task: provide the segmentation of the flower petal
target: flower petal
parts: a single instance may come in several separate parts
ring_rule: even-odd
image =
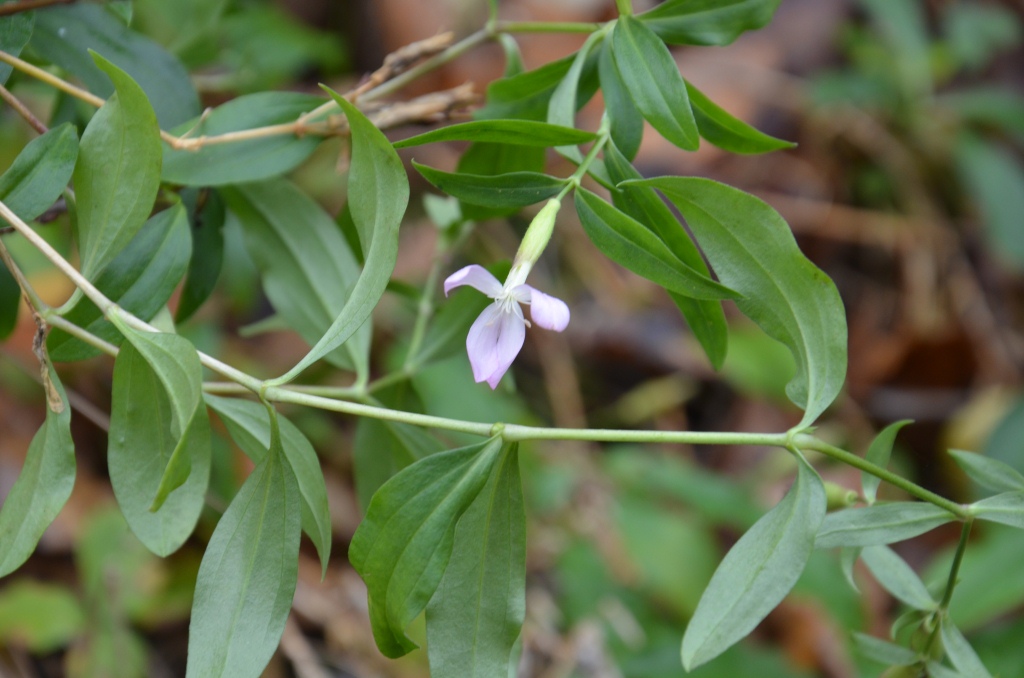
[[[487,381],[491,388],[495,388],[523,346],[525,335],[525,321],[516,314],[505,312],[499,304],[495,303],[487,307],[475,321],[467,336],[467,351],[473,370],[475,382]]]
[[[502,292],[502,285],[491,273],[481,266],[477,265],[469,265],[450,275],[444,282],[444,289],[446,297],[453,288],[465,285],[473,287],[491,298],[495,298]]]
[[[528,302],[531,308],[531,319],[540,327],[561,332],[567,327],[570,319],[570,310],[564,302],[557,298],[546,294],[528,285],[522,285],[521,288],[528,288],[530,293]]]

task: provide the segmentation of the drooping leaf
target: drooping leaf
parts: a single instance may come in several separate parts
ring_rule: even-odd
[[[486,485],[460,519],[456,528],[453,551],[443,579],[426,611],[427,642],[432,675],[483,678],[512,675],[515,668],[511,654],[523,624],[525,613],[525,587],[526,529],[517,447],[508,447],[494,468]]]
[[[320,339],[345,307],[358,276],[358,266],[339,229],[319,205],[286,179],[272,179],[220,189],[225,201],[242,224],[246,247],[261,274],[264,290],[277,313],[312,346]],[[362,372],[368,368],[369,330],[368,326],[346,344],[327,354],[328,361],[342,368]]]
[[[908,564],[889,547],[880,545],[864,548],[861,552],[861,558],[881,585],[899,600],[915,609],[922,610],[934,610],[937,604],[922,581]]]
[[[71,408],[59,378],[51,364],[46,364],[47,411],[45,421],[31,441],[22,470],[0,508],[0,577],[5,576],[20,567],[34,551],[41,536],[60,511],[71,494],[76,470],[74,446],[70,430]]]
[[[905,666],[915,664],[918,660],[917,654],[909,649],[881,639],[854,631],[852,635],[857,650],[864,656],[879,663],[891,666]]]
[[[106,67],[97,67],[88,56],[88,50],[94,50],[125,73],[142,88],[163,128],[171,128],[197,115],[200,110],[198,97],[187,70],[176,58],[150,39],[130,29],[103,7],[89,3],[77,3],[73,5],[40,10],[36,14],[36,23],[31,42],[32,49],[44,59],[67,70],[81,80],[92,93],[107,98],[121,87]]]
[[[192,241],[192,251],[187,273],[175,315],[175,322],[180,323],[187,319],[209,298],[219,278],[223,263],[225,206],[218,192],[212,190],[205,193],[205,199],[201,207],[192,211],[191,225]]]
[[[29,41],[33,33],[35,14],[31,10],[0,18],[0,50],[4,51],[13,56],[18,56]],[[0,85],[5,85],[14,68],[6,63],[0,63]]]
[[[1018,270],[1024,270],[1024,238],[1019,217],[1024,211],[1024,193],[1018,189],[1024,182],[1024,168],[1016,157],[1005,149],[965,135],[955,146],[955,162],[962,179],[982,218],[985,229],[984,233],[991,249],[999,259]]]
[[[1005,462],[980,454],[960,450],[950,449],[949,453],[957,463],[972,480],[985,488],[998,492],[1005,492],[1024,491],[1024,475]]]
[[[673,214],[653,189],[639,186],[626,186],[612,193],[613,202],[621,210],[657,234],[678,259],[702,276],[710,278],[709,271],[699,250]],[[728,343],[728,328],[721,304],[715,300],[699,300],[669,292],[715,369],[721,369],[725,359]],[[606,144],[604,156],[605,166],[613,183],[618,184],[633,179],[643,179],[640,174],[619,151],[615,144]]]
[[[689,100],[686,86],[673,58],[665,45],[646,25],[631,17],[621,17],[617,22],[612,35],[612,45],[615,61],[622,78],[633,97],[634,102],[646,120],[666,139],[680,148],[692,151],[699,147],[699,134]]]
[[[273,135],[229,143],[203,145],[196,150],[174,149],[165,143],[163,147],[163,181],[189,186],[217,186],[262,180],[281,175],[295,168],[315,150],[321,140],[319,136],[289,133]],[[291,92],[261,92],[236,98],[195,119],[182,124],[171,131],[177,136],[186,135],[192,139],[293,122],[300,116],[325,103],[321,97]]]
[[[151,217],[135,237],[105,268],[95,281],[96,287],[121,308],[148,322],[165,306],[185,273],[191,247],[188,225],[183,207],[178,204]],[[81,296],[71,309],[64,314],[64,318],[105,340],[119,346],[124,336],[107,320],[97,306],[87,298]],[[62,330],[55,328],[48,334],[47,345],[53,360],[62,362],[82,360],[101,354],[100,350],[73,337]]]
[[[24,221],[31,221],[50,208],[68,186],[78,154],[78,134],[73,125],[65,123],[48,131],[27,144],[0,178],[0,200]]]
[[[983,664],[975,651],[959,629],[953,623],[950,619],[944,618],[941,623],[941,629],[940,633],[944,649],[949,660],[961,675],[968,676],[972,678],[991,678],[991,675]]]
[[[387,138],[354,106],[342,97],[328,90],[347,118],[351,129],[352,155],[348,179],[349,206],[365,255],[365,265],[344,307],[321,339],[298,364],[278,381],[289,381],[311,364],[347,341],[365,324],[386,288],[396,262],[398,245],[398,231],[408,203],[409,193],[408,179],[402,163]]]
[[[679,208],[703,249],[721,283],[743,295],[735,304],[770,336],[786,345],[797,362],[797,373],[787,386],[788,397],[805,411],[801,426],[810,425],[836,397],[844,383],[847,365],[845,312],[835,284],[801,253],[789,228],[780,215],[766,203],[742,191],[708,179],[689,177],[666,177],[627,183],[658,188]]]
[[[370,617],[377,646],[385,656],[400,657],[417,647],[405,634],[406,627],[424,610],[442,579],[452,551],[457,521],[479,494],[499,457],[502,441],[496,438],[486,442],[427,457],[403,470],[382,486],[374,496],[365,518],[353,538],[349,550],[349,560],[366,582],[369,592]]]
[[[276,649],[290,610],[298,574],[298,555],[301,527],[301,499],[296,480],[282,450],[280,436],[271,437],[270,449],[245,482],[218,523],[202,560],[197,579],[189,633],[187,676],[193,678],[212,676],[259,676]]]
[[[971,505],[974,515],[979,519],[1000,523],[1024,530],[1024,491],[1016,491],[1006,492],[978,501]]]
[[[73,177],[76,194],[76,209],[82,273],[92,281],[135,235],[149,216],[159,187],[161,159],[159,131],[156,117],[143,90],[125,73],[94,52],[93,58],[100,69],[112,79],[117,91],[93,117],[83,133]],[[88,6],[76,5],[73,9],[81,9]]]
[[[293,423],[281,415],[277,415],[282,450],[296,480],[301,500],[301,522],[303,531],[308,535],[316,548],[321,561],[322,570],[325,574],[329,559],[332,541],[331,524],[325,481],[317,454],[307,438]],[[207,394],[204,400],[221,418],[233,439],[247,456],[256,464],[261,463],[266,456],[271,444],[272,432],[270,416],[266,408],[259,403],[233,398],[218,397]]]
[[[786,595],[797,581],[814,547],[815,535],[825,514],[826,500],[823,485],[816,472],[801,457],[796,481],[782,501],[766,514],[732,547],[715,572],[687,627],[682,646],[683,667],[690,670],[714,658],[748,634]]]
[[[584,188],[577,188],[575,194],[575,206],[584,229],[590,239],[604,254],[617,263],[673,292],[690,297],[704,299],[738,298],[737,293],[697,272],[679,260],[651,230]]]
[[[548,123],[568,128],[575,128],[575,119],[580,81],[592,50],[603,38],[603,33],[595,32],[589,36],[576,54],[570,67],[563,78],[555,88],[548,103],[547,116]],[[578,163],[582,161],[582,155],[574,143],[556,148],[560,153]]]
[[[872,546],[906,540],[957,519],[947,511],[931,504],[920,502],[895,502],[887,504],[876,504],[868,507],[847,509],[828,514],[822,524],[815,541],[815,548],[830,548],[840,546]]]
[[[909,420],[902,420],[890,424],[877,435],[870,445],[865,455],[866,460],[882,468],[887,468],[894,443],[899,430],[913,421]],[[862,471],[861,476],[861,482],[864,496],[866,501],[869,505],[874,503],[877,495],[877,491],[881,481],[878,477]]]
[[[599,76],[610,128],[610,134],[615,145],[627,159],[635,158],[641,144],[644,128],[644,121],[632,98],[626,85],[623,81],[614,58],[610,41],[602,44],[599,60]]]
[[[771,20],[780,0],[669,0],[651,10],[638,15],[637,19],[645,23],[663,40],[672,44],[725,45],[730,43],[743,32],[762,28]]]
[[[534,172],[516,172],[492,176],[450,173],[432,168],[413,162],[413,166],[432,184],[440,190],[467,203],[496,208],[520,208],[548,199],[561,191],[566,184],[566,180]]]
[[[596,135],[589,132],[559,125],[527,120],[480,120],[451,125],[410,137],[394,143],[394,148],[404,148],[444,141],[464,141],[497,143],[541,147],[549,147],[568,144],[579,144],[594,140]]]
[[[700,136],[721,149],[740,154],[756,154],[796,147],[795,143],[773,137],[762,132],[729,114],[687,81],[686,87]]]

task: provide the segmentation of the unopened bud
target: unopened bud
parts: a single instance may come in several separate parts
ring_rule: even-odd
[[[520,267],[529,270],[540,257],[547,245],[552,234],[557,215],[562,204],[559,199],[550,199],[532,220],[525,234],[515,258],[514,267]]]

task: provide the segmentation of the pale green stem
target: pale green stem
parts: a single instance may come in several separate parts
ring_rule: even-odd
[[[948,578],[943,598],[939,606],[939,611],[944,611],[948,609],[957,583],[960,568],[973,524],[973,517],[969,517],[963,523],[960,537],[957,548]]]
[[[574,22],[567,22],[497,21],[493,26],[492,33],[592,33],[603,28],[604,24],[598,23]]]
[[[43,312],[49,308],[48,305],[43,302],[11,256],[1,237],[0,240],[0,259],[8,269],[31,306],[38,312]]]
[[[632,15],[633,11],[632,7],[631,0],[616,0],[616,5],[618,13],[623,16],[628,16]]]

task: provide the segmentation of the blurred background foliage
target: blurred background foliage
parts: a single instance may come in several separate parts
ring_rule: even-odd
[[[893,464],[925,486],[964,502],[974,495],[944,450],[950,446],[984,452],[1024,471],[1024,340],[1024,6],[1012,0],[784,0],[771,26],[723,48],[675,48],[674,55],[689,79],[728,110],[773,135],[800,142],[797,149],[762,157],[731,156],[708,146],[688,155],[649,133],[636,163],[645,174],[695,174],[717,178],[766,198],[790,221],[805,252],[837,282],[848,310],[851,366],[846,392],[821,422],[820,435],[861,452],[879,428],[901,418],[917,420],[900,437]],[[529,521],[528,602],[520,675],[541,678],[659,678],[680,675],[678,641],[706,583],[730,543],[784,492],[793,471],[791,457],[758,449],[606,446],[554,443],[523,445],[522,461]],[[665,294],[602,258],[568,217],[537,274],[539,286],[569,301],[574,319],[565,334],[532,333],[522,356],[496,393],[473,382],[460,337],[428,337],[439,349],[407,386],[379,392],[381,402],[459,418],[583,426],[752,431],[783,431],[800,419],[783,394],[793,366],[787,352],[734,314],[726,366],[714,373]],[[153,556],[133,537],[114,506],[104,462],[112,360],[102,356],[61,369],[73,403],[79,474],[72,498],[27,565],[0,583],[0,676],[183,676],[188,609],[203,542],[251,467],[220,428],[207,511],[192,542],[165,561]],[[206,108],[246,93],[278,88],[317,94],[318,81],[344,91],[397,47],[448,29],[461,35],[482,25],[487,13],[483,0],[179,0],[120,0],[78,9],[105,12],[164,47],[187,67]],[[354,478],[353,457],[370,453],[401,467],[426,443],[415,431],[308,410],[286,411],[314,443],[325,467],[337,553],[323,582],[310,544],[304,542],[292,618],[267,676],[426,676],[425,653],[390,662],[377,654],[366,617],[365,589],[342,555],[377,478]],[[856,570],[859,594],[846,583],[836,554],[818,552],[790,597],[744,642],[694,676],[875,676],[883,669],[855,652],[850,631],[884,636],[903,611],[865,572]],[[178,329],[199,347],[256,374],[280,374],[306,352],[297,334],[278,331],[233,218],[223,225],[223,261],[214,297]],[[986,524],[977,527],[951,611],[994,674],[1024,677],[1024,541],[1017,530]],[[413,173],[414,193],[392,290],[374,317],[374,374],[400,366],[431,254],[451,210]],[[33,325],[25,312],[0,319],[0,333],[12,335],[0,352],[0,497],[9,491],[44,409],[30,348]],[[340,140],[326,141],[291,177],[334,214],[344,205]],[[472,81],[480,94],[505,66],[498,46],[487,46],[408,87],[408,97]],[[501,16],[514,20],[602,21],[615,17],[611,1],[500,0]],[[514,252],[525,218],[482,220],[451,264],[501,261]],[[932,584],[941,585],[958,532],[952,526],[900,545],[899,551]],[[15,72],[8,86],[46,121],[84,122],[92,111]],[[66,299],[70,285],[14,237],[5,240],[48,301]],[[527,67],[534,68],[578,49],[582,36],[518,35]],[[6,106],[0,113],[0,166],[6,167],[33,134]],[[414,149],[416,160],[451,170],[465,148],[440,145]],[[72,250],[66,216],[59,215],[40,231],[64,253]],[[859,473],[824,461],[819,469],[827,480],[857,488]],[[596,128],[599,106],[581,111],[580,126]],[[338,383],[324,366],[310,371],[314,382]],[[656,3],[636,0],[637,12]]]

